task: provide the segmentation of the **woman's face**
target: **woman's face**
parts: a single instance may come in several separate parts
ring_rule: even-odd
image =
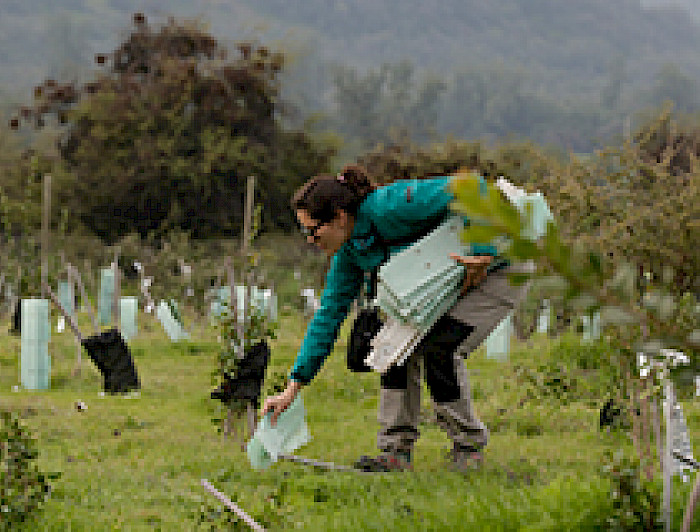
[[[327,256],[331,257],[338,251],[345,241],[350,238],[354,225],[354,218],[343,210],[338,210],[336,216],[331,221],[324,223],[320,223],[311,217],[306,210],[300,209],[296,213],[300,224],[308,231],[307,238],[308,242],[314,244],[323,251]]]

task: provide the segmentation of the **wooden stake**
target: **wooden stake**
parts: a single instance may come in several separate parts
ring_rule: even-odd
[[[68,267],[80,291],[81,300],[81,304],[86,307],[93,326],[94,331],[97,332],[99,331],[99,325],[87,295],[87,293],[80,274],[76,268],[69,264]]]
[[[228,435],[232,432],[233,428],[233,413],[230,407],[227,406],[227,416],[224,422],[224,432],[223,430],[224,439],[227,439]]]
[[[75,321],[73,316],[71,315],[64,309],[56,295],[52,292],[51,288],[47,285],[43,285],[46,294],[66,320],[69,326],[73,331],[77,339],[82,342],[83,337]]]
[[[205,479],[201,479],[201,485],[218,499],[230,509],[256,532],[264,532],[265,530],[262,526],[255,521],[244,511],[223,494],[217,490]]]
[[[664,406],[664,413],[666,429],[666,437],[664,457],[663,492],[663,514],[664,528],[665,532],[670,532],[672,519],[671,510],[672,486],[671,481],[672,467],[673,463],[672,458],[673,433],[672,428],[672,411],[674,400],[674,395],[673,386],[670,379],[666,379],[664,384],[666,404]]]
[[[694,513],[695,509],[700,498],[700,474],[697,474],[695,483],[694,488],[692,492],[689,497],[684,515],[682,527],[682,532],[690,532]]]
[[[647,480],[652,480],[653,476],[651,461],[652,456],[651,449],[651,440],[652,436],[649,424],[649,400],[647,396],[647,383],[646,379],[643,379],[640,400],[640,410],[641,416],[640,420],[641,430],[641,445],[642,461]]]
[[[118,329],[120,328],[120,272],[118,264],[119,255],[119,251],[115,249],[114,260],[112,265],[114,284],[113,302],[112,306],[113,322],[114,326]]]
[[[229,288],[229,294],[230,298],[229,303],[229,310],[232,319],[236,319],[237,315],[237,307],[235,295],[235,279],[234,270],[231,257],[227,256],[224,260],[224,267],[227,278],[227,284]],[[238,432],[236,429],[234,422],[234,413],[230,406],[227,406],[227,416],[224,428],[224,436],[225,438],[233,432],[233,437],[234,441],[240,441]],[[240,329],[239,332],[239,339],[240,337]]]
[[[45,299],[47,294],[44,288],[48,283],[48,257],[49,247],[50,227],[51,191],[51,174],[46,174],[43,178],[42,224],[41,239],[41,297]]]
[[[246,406],[247,406],[247,414],[248,434],[248,438],[252,438],[255,432],[257,424],[257,415],[256,410],[251,402],[248,402]]]
[[[651,410],[654,435],[656,442],[658,461],[661,473],[663,476],[664,468],[663,443],[661,431],[661,425],[656,396],[651,398]]]
[[[632,423],[632,435],[633,445],[636,453],[639,458],[642,459],[639,430],[639,417],[636,412],[638,405],[638,397],[636,381],[630,374],[628,370],[625,370],[625,378],[628,384],[628,389],[630,397],[630,412]]]
[[[244,332],[252,310],[251,299],[251,280],[252,276],[250,271],[249,264],[250,243],[251,237],[254,200],[255,180],[255,176],[248,176],[247,183],[245,213],[244,223],[243,246],[242,252],[244,261],[244,281],[245,287],[244,291],[243,314],[243,330]],[[248,433],[251,438],[255,431],[256,421],[256,414],[252,404],[248,403],[246,406],[247,412],[247,421]],[[245,346],[245,336],[241,335],[243,345]]]
[[[278,456],[279,459],[323,469],[329,470],[344,471],[358,473],[363,473],[364,471],[346,466],[338,465],[332,462],[324,462],[292,455],[283,455]]]
[[[73,297],[73,301],[74,313],[77,319],[77,305],[75,305],[75,288],[76,284],[73,269],[70,263],[66,263],[66,266],[68,281],[71,291]],[[72,373],[73,377],[79,376],[81,372],[82,354],[82,349],[81,344],[77,337],[75,337],[76,349],[76,365]]]

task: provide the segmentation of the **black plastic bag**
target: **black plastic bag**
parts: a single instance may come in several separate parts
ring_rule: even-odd
[[[254,345],[245,353],[244,357],[239,363],[236,375],[232,377],[225,375],[222,383],[218,388],[211,392],[211,398],[227,404],[233,400],[258,405],[266,369],[270,356],[270,350],[267,342],[263,340]]]
[[[82,344],[86,350],[88,355],[103,375],[104,383],[104,390],[109,393],[123,393],[140,388],[140,384],[131,354],[118,329],[114,328],[99,334],[83,339]]]
[[[13,313],[12,320],[12,326],[10,330],[10,333],[17,335],[21,334],[21,299],[17,300]]]

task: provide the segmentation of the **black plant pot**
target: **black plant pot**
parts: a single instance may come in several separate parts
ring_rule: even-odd
[[[233,401],[255,404],[256,408],[259,404],[259,399],[267,365],[270,357],[270,350],[267,342],[263,340],[256,344],[247,351],[240,362],[235,378],[225,375],[220,386],[211,392],[211,398],[229,404]]]

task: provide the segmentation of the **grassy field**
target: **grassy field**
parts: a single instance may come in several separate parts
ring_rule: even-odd
[[[533,366],[550,356],[551,341],[538,336],[526,344],[515,343],[508,362],[489,360],[480,349],[468,361],[477,411],[492,431],[484,469],[467,475],[450,471],[445,454],[450,443],[431,420],[429,401],[424,392],[424,420],[415,454],[415,472],[386,475],[318,472],[300,465],[280,463],[261,473],[250,469],[246,456],[231,439],[225,440],[212,422],[218,407],[209,397],[217,348],[215,329],[207,326],[195,327],[192,341],[171,344],[151,316],[140,315],[140,335],[129,344],[143,385],[139,396],[101,396],[101,377],[84,355],[81,376],[71,377],[77,347],[71,334],[53,332],[50,349],[53,367],[50,391],[24,391],[19,386],[19,338],[5,333],[0,340],[0,404],[18,410],[39,442],[41,470],[62,473],[38,521],[30,528],[40,530],[247,530],[247,526],[222,510],[222,506],[199,485],[205,477],[268,529],[350,530],[605,530],[605,514],[611,506],[609,481],[599,474],[605,451],[631,445],[621,431],[601,432],[598,428],[597,374],[593,371],[579,376],[581,397],[565,405],[554,399],[535,400],[516,407],[522,392],[515,380],[515,365]],[[299,455],[350,465],[360,454],[374,454],[379,378],[374,374],[352,375],[344,367],[344,344],[340,344],[315,381],[303,392],[312,442],[298,451]],[[299,316],[289,315],[282,317],[279,339],[273,342],[272,371],[289,369],[305,327]],[[700,409],[695,401],[686,400],[684,408],[696,454],[700,454]],[[677,526],[691,485],[676,483],[674,503]],[[74,406],[78,400],[87,404],[87,411],[79,412]]]

